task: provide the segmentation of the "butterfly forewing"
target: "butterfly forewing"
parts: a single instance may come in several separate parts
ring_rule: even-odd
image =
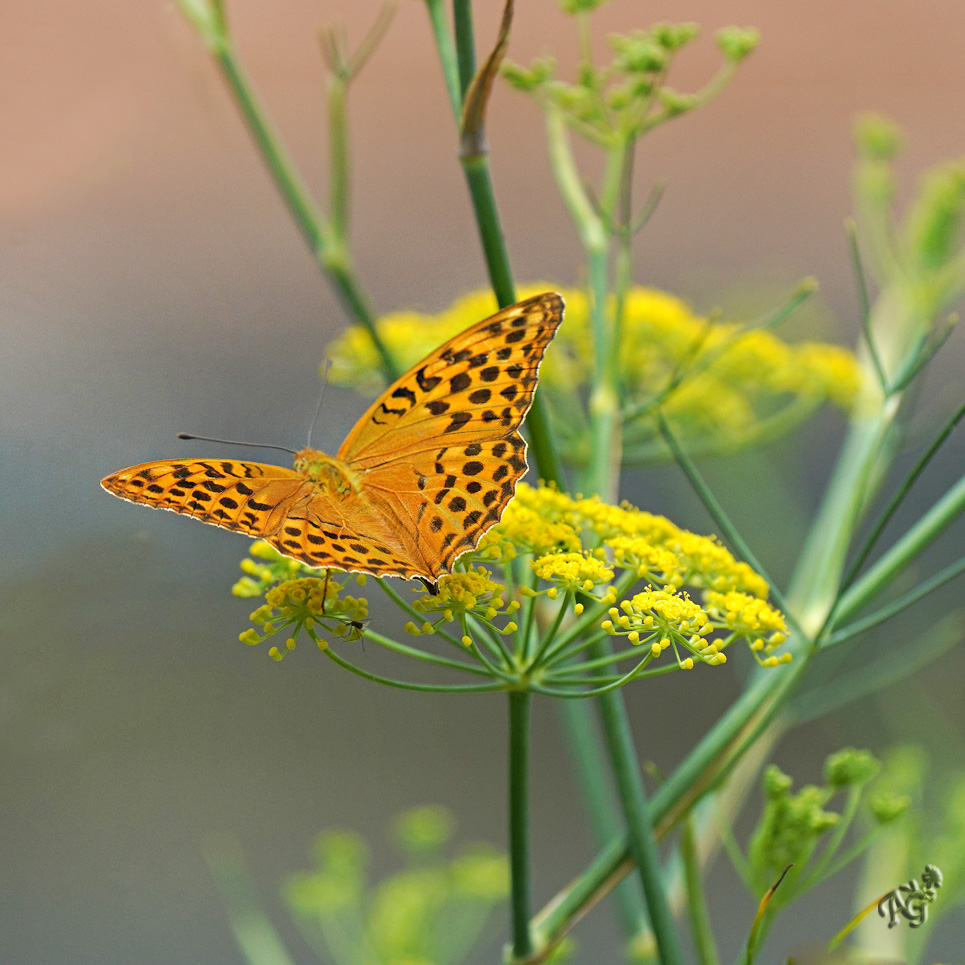
[[[476,324],[440,347],[389,387],[359,421],[339,450],[339,457],[354,468],[367,469],[419,454],[425,459],[440,448],[503,439],[519,426],[531,406],[541,360],[561,321],[563,309],[562,297],[555,293],[544,293],[509,307]]]
[[[288,513],[298,504],[311,498],[313,487],[303,475],[291,469],[238,460],[204,460],[174,461],[168,460],[141,464],[113,474],[102,480],[102,486],[111,493],[127,500],[188,515],[205,522],[258,537],[269,537],[278,530]]]

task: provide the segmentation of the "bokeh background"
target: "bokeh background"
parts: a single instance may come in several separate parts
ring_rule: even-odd
[[[251,607],[229,595],[246,540],[110,499],[96,482],[125,464],[202,450],[173,438],[178,430],[299,446],[312,418],[324,345],[347,324],[277,195],[202,44],[167,0],[52,0],[0,7],[0,488],[4,554],[0,560],[0,627],[6,651],[0,686],[0,961],[16,963],[239,962],[202,853],[214,838],[238,839],[264,902],[299,961],[311,960],[277,898],[280,879],[307,864],[306,849],[317,830],[338,825],[356,827],[374,843],[377,872],[394,867],[383,833],[390,816],[411,805],[437,801],[456,812],[461,838],[504,844],[505,707],[499,697],[422,697],[365,684],[302,648],[280,664],[236,642]],[[858,313],[841,220],[849,213],[853,118],[868,108],[893,116],[907,135],[900,169],[906,197],[923,168],[964,152],[965,12],[959,0],[816,0],[810,3],[612,0],[598,15],[598,36],[663,19],[698,21],[706,35],[682,56],[672,83],[687,91],[710,77],[719,62],[711,30],[732,23],[759,27],[763,43],[716,103],[647,137],[637,161],[638,191],[665,177],[668,191],[636,250],[635,280],[676,292],[699,308],[762,309],[805,274],[819,278],[822,294],[800,323],[801,333],[851,343]],[[423,4],[404,0],[387,39],[352,90],[354,252],[376,309],[437,309],[486,280]],[[227,5],[241,53],[268,109],[313,188],[324,192],[326,143],[317,27],[339,17],[358,41],[378,7],[358,0],[233,0]],[[500,86],[489,109],[493,173],[517,278],[574,283],[579,271],[578,249],[548,173],[540,114],[524,98]],[[817,780],[824,755],[847,743],[880,749],[899,739],[943,736],[934,767],[939,775],[962,761],[961,660],[951,657],[907,683],[794,732],[775,750],[775,759],[801,782]],[[752,458],[758,497],[738,518],[778,573],[786,572],[841,435],[841,419],[829,413],[791,441]],[[593,854],[550,705],[537,706],[533,767],[536,900],[544,903]],[[723,710],[738,686],[727,670],[661,678],[627,693],[642,752],[667,772]],[[573,65],[573,26],[551,0],[519,2],[510,56],[524,63],[544,52]],[[845,922],[851,881],[846,875],[777,927],[771,947],[775,959]],[[672,470],[629,476],[624,496],[704,532],[710,526]],[[719,867],[711,877],[712,913],[733,947],[754,913],[733,875]],[[366,404],[350,393],[329,389],[316,441],[333,451]],[[940,409],[961,395],[962,342],[957,335],[931,372],[924,401]],[[619,961],[611,913],[601,907],[576,930],[583,962]],[[961,471],[963,448],[954,441],[920,488],[921,507]],[[935,930],[935,959],[953,959],[965,941],[961,919]],[[747,466],[736,461],[708,469],[721,486],[747,486]],[[477,2],[480,46],[495,34],[500,3]],[[936,566],[957,555],[953,537],[936,546]],[[502,922],[479,961],[495,960]],[[880,646],[901,646],[901,634],[883,630]]]

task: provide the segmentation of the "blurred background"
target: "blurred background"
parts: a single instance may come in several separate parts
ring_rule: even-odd
[[[347,675],[303,646],[281,664],[237,642],[251,605],[230,595],[245,539],[124,504],[99,490],[102,475],[146,459],[238,451],[177,441],[178,430],[300,447],[315,407],[323,348],[347,323],[270,182],[205,48],[167,0],[51,2],[0,7],[0,490],[3,494],[0,623],[7,658],[0,685],[0,961],[16,963],[239,962],[202,850],[216,836],[239,841],[262,899],[299,962],[311,960],[277,897],[280,879],[307,864],[306,848],[321,828],[352,826],[373,842],[377,872],[394,866],[383,832],[392,814],[417,803],[443,803],[457,815],[460,838],[504,844],[505,705],[498,696],[431,697],[386,690]],[[820,298],[783,333],[854,343],[858,313],[842,222],[849,213],[853,117],[870,108],[895,118],[907,137],[899,169],[907,197],[924,168],[964,153],[965,11],[958,0],[817,0],[809,4],[613,1],[598,14],[598,37],[667,19],[699,21],[706,34],[681,56],[672,84],[695,90],[719,65],[712,30],[730,24],[759,27],[763,41],[716,103],[645,138],[636,168],[638,193],[665,177],[668,190],[636,248],[635,281],[673,291],[700,309],[762,310],[806,274],[820,280]],[[351,92],[354,257],[376,310],[435,309],[487,282],[423,4],[404,0],[386,39]],[[357,43],[378,7],[350,0],[229,0],[228,11],[249,74],[309,183],[324,194],[326,139],[318,26],[341,18]],[[580,253],[548,172],[541,116],[525,98],[499,84],[488,112],[493,174],[517,279],[578,283]],[[962,762],[961,659],[949,658],[902,685],[788,734],[773,757],[801,783],[819,780],[823,756],[848,743],[879,751],[896,740],[944,737],[932,766],[938,775]],[[759,496],[741,523],[777,574],[786,574],[843,430],[841,416],[830,412],[793,438],[753,457]],[[594,854],[550,705],[536,705],[533,764],[536,903],[543,904]],[[643,754],[667,773],[732,700],[739,684],[726,670],[657,679],[626,691]],[[519,2],[509,57],[523,63],[552,52],[566,73],[576,57],[573,25],[552,0]],[[854,878],[843,877],[776,929],[773,960],[844,924]],[[623,496],[701,532],[711,528],[674,470],[629,475]],[[731,873],[719,866],[711,878],[712,912],[733,951],[754,910]],[[932,368],[923,401],[944,413],[960,396],[963,349],[957,334]],[[368,403],[331,388],[315,442],[333,452]],[[582,962],[619,961],[614,920],[603,906],[577,927]],[[963,446],[954,440],[920,487],[920,508],[961,472]],[[965,943],[961,919],[936,929],[933,959],[951,958]],[[747,464],[734,459],[707,470],[723,486],[746,487]],[[478,3],[477,41],[488,49],[502,4]],[[956,557],[961,529],[933,551],[935,567]],[[477,960],[496,960],[503,921]],[[884,627],[881,646],[900,646],[901,634]]]

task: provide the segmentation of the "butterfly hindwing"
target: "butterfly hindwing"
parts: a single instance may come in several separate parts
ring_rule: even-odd
[[[498,521],[515,492],[517,482],[526,471],[526,442],[518,432],[511,431],[507,436],[494,442],[442,447],[434,452],[428,472],[394,463],[371,471],[366,476],[367,489],[381,498],[414,536],[419,552],[426,560],[433,578],[450,570],[455,559],[476,546],[484,533]]]

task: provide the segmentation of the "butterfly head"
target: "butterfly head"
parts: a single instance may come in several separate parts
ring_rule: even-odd
[[[352,473],[343,462],[318,450],[307,448],[297,452],[294,463],[294,469],[304,475],[322,489],[336,495],[345,495],[358,489]]]

